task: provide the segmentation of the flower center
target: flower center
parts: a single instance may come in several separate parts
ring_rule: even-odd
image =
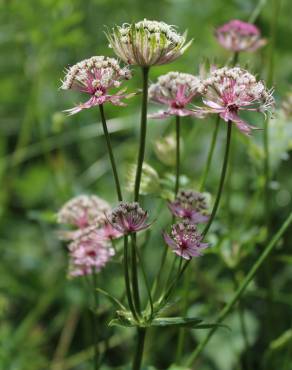
[[[181,102],[177,101],[173,101],[171,104],[171,108],[178,109],[183,109],[185,105]]]

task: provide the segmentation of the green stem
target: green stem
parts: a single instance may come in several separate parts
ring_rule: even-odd
[[[93,278],[93,295],[94,303],[93,322],[93,329],[92,327],[93,333],[93,337],[94,355],[94,360],[93,358],[94,367],[93,365],[94,370],[98,370],[99,368],[99,352],[98,343],[97,324],[97,320],[98,300],[98,294],[96,290],[97,286],[97,277],[95,272],[92,276]]]
[[[201,192],[204,190],[206,181],[210,168],[214,152],[215,146],[217,139],[219,128],[220,117],[221,116],[217,115],[216,120],[215,129],[214,129],[211,143],[207,159],[207,162],[203,173],[201,182],[200,186],[200,190]]]
[[[183,306],[182,313],[184,317],[187,313],[187,309],[189,304],[189,298],[191,276],[192,270],[188,270],[185,277],[184,281],[183,294],[184,294],[183,301]],[[180,328],[179,333],[177,344],[176,360],[176,364],[180,364],[181,359],[184,347],[185,340],[186,336],[186,328]]]
[[[132,277],[132,281],[133,297],[134,301],[135,309],[139,316],[140,316],[141,312],[140,298],[139,289],[138,272],[137,265],[137,256],[136,249],[137,249],[136,242],[136,234],[131,234],[131,263]]]
[[[217,322],[218,324],[222,322],[230,312],[234,306],[239,300],[252,279],[253,279],[257,272],[274,248],[277,244],[280,239],[292,222],[292,211],[281,227],[271,240],[255,263],[253,265],[235,293],[234,293],[233,297],[229,303],[223,308],[219,314]],[[209,332],[205,339],[200,343],[196,349],[191,355],[188,360],[186,366],[190,366],[196,360],[199,355],[203,350],[217,329],[217,327],[213,327]]]
[[[165,263],[166,260],[169,247],[170,246],[166,245],[165,244],[163,254],[162,256],[160,265],[156,279],[155,279],[151,290],[153,294],[154,298],[155,298],[159,290],[161,282],[162,274]]]
[[[240,326],[242,336],[244,344],[246,356],[246,370],[250,370],[250,360],[249,347],[249,343],[246,325],[244,314],[244,306],[243,302],[238,301],[238,315]],[[234,285],[235,291],[238,289],[239,285],[238,281],[235,275],[235,271],[232,271],[232,278]]]
[[[103,127],[103,129],[106,141],[111,164],[115,182],[118,199],[120,201],[122,201],[122,195],[121,188],[119,180],[119,178],[116,166],[112,148],[110,138],[107,127],[104,111],[103,104],[99,105],[101,119]]]
[[[151,294],[151,290],[149,282],[147,276],[144,266],[141,254],[139,250],[139,248],[137,248],[136,251],[138,256],[138,260],[140,264],[143,277],[145,283],[148,296],[150,307],[150,318],[154,317],[153,316],[154,309],[152,296]]]
[[[144,349],[144,345],[146,333],[146,329],[144,328],[137,328],[137,344],[136,351],[133,363],[132,370],[140,370],[141,368],[143,353]]]
[[[231,66],[235,66],[238,62],[239,60],[239,52],[234,52],[231,64],[233,65]]]
[[[139,147],[138,160],[136,174],[134,192],[134,200],[137,201],[139,200],[139,195],[140,187],[142,172],[144,158],[145,152],[146,137],[147,123],[147,112],[148,90],[148,83],[149,67],[142,67],[143,82],[142,101],[141,117],[140,130],[140,143]]]
[[[138,317],[134,306],[131,291],[130,280],[128,262],[128,235],[124,236],[124,273],[126,292],[127,298],[130,309],[134,318],[138,321]]]
[[[248,20],[249,23],[255,23],[255,22],[259,15],[262,9],[266,4],[266,1],[268,0],[259,0],[259,1],[257,5],[251,14]]]
[[[219,186],[216,198],[212,212],[209,220],[202,234],[205,236],[209,229],[214,219],[217,212],[217,211],[221,197],[224,183],[227,169],[229,153],[231,138],[232,126],[232,122],[230,121],[229,120],[227,128],[227,132],[226,145],[224,158],[221,175]]]
[[[176,174],[175,191],[175,195],[177,195],[179,188],[180,169],[180,116],[176,116]]]

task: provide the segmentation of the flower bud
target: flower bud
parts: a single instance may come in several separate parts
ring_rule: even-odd
[[[156,170],[148,164],[144,162],[143,165],[142,170],[142,174],[140,188],[140,194],[145,195],[149,194],[158,193],[160,190],[160,185],[159,176]],[[134,188],[136,173],[137,166],[136,165],[132,165],[129,170],[127,178],[128,182],[127,189],[129,192],[133,192]]]
[[[164,164],[168,166],[174,166],[176,162],[176,140],[175,135],[171,134],[167,136],[156,141],[155,140],[154,147],[154,151],[158,159]],[[180,142],[181,152],[183,152],[183,141],[181,137]]]

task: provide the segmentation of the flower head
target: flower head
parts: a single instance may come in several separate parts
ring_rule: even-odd
[[[231,121],[235,123],[239,130],[248,135],[250,134],[251,130],[256,128],[244,121],[238,116],[239,111],[254,111],[263,113],[270,112],[274,106],[273,89],[268,90],[262,81],[257,81],[253,75],[246,71],[238,67],[230,68],[224,67],[212,71],[209,77],[202,83],[200,92],[203,96],[203,101],[207,108],[203,109],[206,112],[219,114],[226,122]]]
[[[203,112],[198,112],[187,109],[187,107],[198,94],[198,88],[200,87],[201,81],[199,78],[190,74],[177,72],[170,72],[159,77],[158,82],[149,86],[149,99],[152,101],[166,106],[166,109],[151,115],[152,118],[164,118],[170,116],[188,116],[192,115],[201,117]]]
[[[202,256],[202,250],[208,247],[208,244],[202,242],[202,235],[198,231],[196,225],[186,222],[182,222],[173,225],[171,229],[171,234],[163,233],[164,241],[171,247],[176,254],[188,260],[193,257]]]
[[[108,242],[104,240],[102,240],[94,229],[92,229],[84,233],[79,237],[70,243],[69,248],[70,253],[69,272],[69,276],[73,277],[86,275],[96,273],[100,271],[107,263],[110,259],[115,253],[114,250]]]
[[[249,51],[254,51],[266,44],[266,40],[261,38],[261,34],[259,29],[255,25],[238,20],[233,20],[229,22],[218,28],[215,32],[216,37],[218,41],[225,49],[230,50],[234,52]]]
[[[135,232],[143,230],[149,227],[151,224],[147,224],[148,212],[142,209],[137,202],[120,202],[118,206],[114,209],[112,211],[108,219],[112,226],[119,231],[125,235]]]
[[[61,86],[61,89],[66,90],[73,89],[88,94],[91,98],[84,103],[82,103],[71,109],[64,111],[71,115],[77,113],[82,110],[86,109],[109,102],[115,105],[126,105],[120,101],[123,98],[128,98],[134,94],[124,94],[125,89],[119,91],[113,95],[109,94],[109,89],[114,88],[119,88],[122,80],[126,80],[131,78],[131,73],[127,67],[121,68],[116,59],[102,56],[95,56],[82,61],[67,69],[66,74]]]
[[[106,33],[111,47],[119,58],[120,58],[126,63],[145,67],[155,65],[160,65],[169,63],[181,56],[190,45],[191,41],[185,45],[186,39],[186,32],[184,35],[180,35],[173,26],[171,26],[163,22],[145,20],[130,24],[125,23],[121,26],[117,26],[113,28],[112,33]]]
[[[57,219],[58,223],[63,224],[67,224],[75,226],[82,229],[97,223],[97,221],[100,221],[100,217],[104,217],[105,212],[110,212],[110,205],[104,200],[94,195],[80,195],[71,199],[62,206],[57,215]]]
[[[181,190],[178,194],[173,202],[169,202],[168,206],[173,215],[179,218],[185,219],[194,224],[207,222],[209,218],[206,214],[206,211],[208,207],[205,195],[201,193],[190,190]]]

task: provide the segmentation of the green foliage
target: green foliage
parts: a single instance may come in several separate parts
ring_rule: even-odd
[[[7,370],[81,370],[91,368],[91,317],[88,308],[92,298],[81,280],[66,280],[67,257],[65,248],[56,238],[55,213],[62,204],[75,194],[94,193],[114,204],[116,199],[104,140],[97,110],[92,109],[70,118],[61,112],[83,99],[77,94],[65,94],[58,90],[65,67],[92,55],[113,54],[103,33],[104,27],[144,18],[159,19],[178,26],[180,30],[187,28],[193,44],[185,55],[172,64],[153,69],[150,77],[153,81],[159,75],[172,70],[197,73],[204,57],[222,66],[230,55],[218,46],[213,36],[214,27],[232,18],[248,19],[256,3],[251,0],[207,0],[203,2],[164,0],[135,1],[131,0],[27,0],[23,1],[3,0],[0,5],[1,87],[0,134],[0,252],[0,368]],[[251,139],[242,138],[234,129],[231,170],[228,176],[227,191],[208,240],[213,246],[203,259],[192,262],[189,268],[189,302],[192,307],[199,302],[204,302],[199,311],[192,308],[187,315],[182,314],[185,281],[177,286],[177,300],[163,309],[163,317],[153,319],[146,344],[146,362],[155,366],[145,366],[143,370],[188,370],[181,361],[180,366],[171,363],[177,348],[177,327],[187,327],[184,355],[188,356],[205,336],[208,328],[212,327],[222,306],[227,302],[267,242],[267,236],[273,235],[291,208],[291,117],[286,116],[280,106],[280,101],[291,88],[291,5],[289,0],[283,0],[275,48],[275,80],[277,111],[274,119],[270,121],[269,132],[271,147],[270,218],[268,228],[263,203],[263,148],[261,132],[256,132]],[[225,320],[229,330],[219,328],[204,352],[197,367],[203,370],[234,370],[251,360],[251,368],[290,370],[292,358],[291,347],[291,230],[289,230],[266,266],[254,280],[243,301],[248,347],[244,341],[238,308]],[[149,243],[141,251],[146,262],[146,268],[152,282],[156,275],[164,246],[160,231],[167,228],[171,220],[164,200],[171,198],[175,180],[173,174],[174,157],[171,139],[174,133],[174,120],[159,121],[150,119],[148,125],[146,161],[151,167],[145,180],[146,189],[142,201],[155,221],[155,232],[147,236]],[[100,275],[99,299],[100,349],[102,353],[108,348],[101,370],[130,370],[129,358],[133,352],[134,333],[127,317],[114,319],[113,301],[121,311],[124,303],[121,259],[119,252],[117,258]],[[106,107],[106,114],[124,189],[127,184],[127,170],[136,160],[138,138],[140,94],[129,100],[127,108]],[[197,189],[206,160],[214,123],[213,118],[195,122],[187,117],[181,126],[183,139],[182,170],[181,184],[185,187]],[[213,196],[217,188],[224,143],[224,125],[222,121],[213,162],[207,179],[206,190]],[[240,63],[262,78],[266,78],[269,45],[257,54],[241,55]],[[268,0],[259,15],[257,22],[266,38],[270,38],[271,6]],[[141,88],[139,71],[134,69],[134,77],[128,84],[129,93]],[[171,270],[172,256],[167,255],[166,267]],[[147,301],[146,289],[142,288],[142,301]],[[264,127],[259,118],[252,124]],[[203,317],[203,323],[189,317]],[[108,327],[108,322],[122,326]],[[72,306],[78,311],[70,314]],[[151,106],[150,112],[158,108]]]

